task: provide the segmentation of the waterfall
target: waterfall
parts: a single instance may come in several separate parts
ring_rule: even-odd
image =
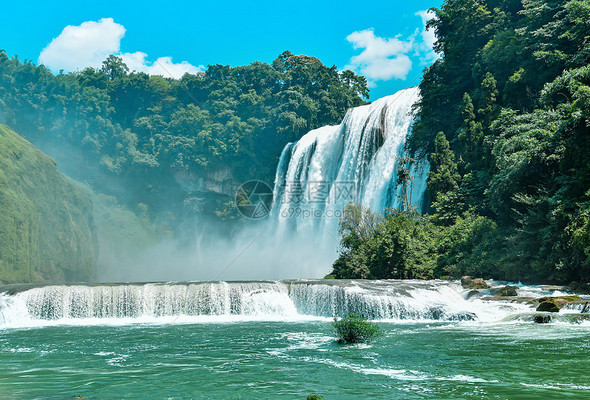
[[[174,322],[180,318],[180,322],[219,321],[234,321],[244,319],[280,320],[309,319],[341,317],[353,312],[373,320],[418,321],[462,321],[467,320],[498,321],[512,314],[532,311],[531,306],[523,303],[493,302],[467,296],[468,292],[457,282],[435,281],[399,280],[373,281],[322,280],[316,281],[206,282],[125,284],[105,285],[52,285],[0,293],[0,328],[8,326],[35,326],[54,323],[62,323],[83,325],[93,323]]]
[[[358,203],[377,211],[387,208],[401,208],[404,195],[402,185],[396,184],[398,171],[401,164],[410,171],[411,183],[406,189],[405,200],[414,207],[421,209],[429,166],[425,160],[400,162],[408,157],[404,150],[404,145],[414,117],[412,107],[419,99],[419,91],[416,87],[399,91],[393,95],[378,100],[371,104],[350,109],[341,124],[336,126],[327,126],[310,131],[294,144],[288,144],[281,155],[276,175],[274,193],[273,216],[279,219],[279,223],[294,224],[299,228],[307,226],[333,228],[341,210],[349,203]]]

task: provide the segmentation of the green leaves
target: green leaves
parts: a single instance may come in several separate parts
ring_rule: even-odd
[[[590,244],[586,240],[586,206],[590,200],[590,66],[590,3],[584,0],[556,1],[533,0],[517,1],[472,0],[467,2],[447,1],[436,12],[438,18],[434,23],[442,56],[426,73],[420,86],[422,96],[418,121],[409,143],[412,150],[426,149],[430,153],[431,169],[428,183],[435,213],[432,218],[438,235],[436,274],[452,274],[469,271],[475,275],[490,274],[506,278],[561,282],[589,279],[588,257]],[[455,168],[453,154],[457,155]]]
[[[193,75],[187,74],[177,80],[130,71],[119,57],[109,55],[100,69],[88,68],[78,73],[52,75],[45,67],[9,58],[4,51],[0,51],[0,116],[2,120],[55,157],[62,168],[78,180],[91,182],[99,177],[108,180],[107,186],[126,187],[134,205],[143,201],[153,209],[163,206],[159,198],[175,198],[175,204],[167,200],[166,205],[181,215],[189,209],[183,205],[183,197],[188,196],[175,178],[178,172],[194,179],[223,171],[236,182],[255,178],[272,182],[277,162],[283,147],[314,128],[339,122],[349,108],[363,104],[368,95],[367,80],[349,71],[339,72],[335,66],[325,66],[316,58],[284,52],[272,65],[256,62],[246,66],[210,65],[207,70]],[[74,166],[72,160],[87,160]],[[59,148],[67,151],[52,151]]]
[[[374,323],[372,323],[361,317],[355,313],[349,313],[348,315],[340,319],[335,318],[333,325],[338,342],[342,344],[348,344],[365,343],[375,339],[376,338],[383,335],[383,331]]]
[[[358,205],[349,205],[345,210],[340,226],[342,252],[333,266],[333,275],[337,278],[403,279],[410,278],[426,278],[431,277],[435,262],[433,255],[433,246],[435,234],[433,226],[428,219],[413,211],[387,210],[384,216],[371,212],[368,208]]]

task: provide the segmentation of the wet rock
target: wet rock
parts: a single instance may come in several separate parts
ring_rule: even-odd
[[[565,304],[569,303],[580,302],[584,300],[579,296],[577,295],[567,295],[563,296],[545,297],[539,298],[539,301],[544,301],[551,300],[557,302],[561,302]]]
[[[509,285],[501,289],[500,294],[500,296],[510,297],[515,296],[517,296],[517,286],[513,286]]]
[[[467,300],[471,299],[475,297],[481,297],[481,293],[477,290],[470,290],[467,294],[465,298]]]
[[[560,308],[554,301],[546,300],[548,301],[542,301],[537,308],[536,311],[547,312],[559,312]]]
[[[547,297],[538,298],[539,304],[536,310],[539,311],[553,312],[557,312],[567,304],[579,303],[583,301],[581,297],[574,295],[569,296]]]
[[[470,276],[463,276],[461,279],[461,284],[463,288],[474,289],[488,289],[491,287],[481,278],[474,278]]]
[[[450,320],[455,321],[473,321],[477,320],[477,315],[471,312],[460,312],[455,314],[450,317]]]
[[[550,323],[552,319],[550,315],[536,315],[533,317],[533,321],[536,323],[541,324],[545,324]]]
[[[462,276],[460,282],[461,280],[461,285],[465,288],[467,288],[470,283],[472,282],[473,278],[470,276]]]

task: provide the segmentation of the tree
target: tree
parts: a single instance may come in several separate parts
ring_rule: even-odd
[[[460,145],[460,150],[461,158],[463,161],[462,170],[468,172],[472,167],[472,163],[477,161],[481,151],[482,140],[484,136],[483,131],[483,127],[481,123],[477,121],[471,96],[467,93],[465,93],[463,99],[462,110],[463,122],[462,126],[457,136],[458,141]]]
[[[401,194],[399,197],[401,201],[401,210],[409,210],[411,206],[411,198],[413,187],[413,181],[412,176],[410,172],[409,165],[413,160],[408,157],[403,157],[398,159],[396,172],[397,170],[396,184],[401,187]]]
[[[218,193],[204,196],[204,207],[189,207],[198,179],[222,175],[226,181],[238,182],[253,179],[272,181],[280,153],[286,144],[297,140],[310,130],[324,125],[339,123],[348,109],[366,103],[362,96],[368,93],[365,79],[349,71],[341,74],[336,67],[325,66],[316,58],[284,52],[273,65],[257,62],[245,66],[210,65],[205,72],[186,74],[179,80],[130,71],[119,56],[108,56],[100,69],[88,68],[80,72],[54,75],[44,67],[21,61],[0,51],[0,123],[8,124],[55,159],[63,170],[75,178],[101,188],[109,195],[119,196],[124,204],[134,209],[138,203],[146,204],[154,215],[172,213],[178,221],[195,212],[211,215],[223,215],[229,198]]]
[[[375,323],[370,322],[354,313],[351,313],[339,320],[335,318],[333,325],[337,338],[338,342],[342,344],[352,344],[368,342],[384,334]]]
[[[590,5],[587,1],[573,0],[558,2],[535,0],[474,0],[458,2],[445,1],[430,24],[437,36],[436,50],[442,55],[426,72],[420,85],[422,99],[418,106],[418,118],[407,147],[414,152],[430,154],[429,190],[432,198],[433,221],[442,239],[437,251],[439,268],[435,273],[461,273],[469,270],[510,279],[562,282],[588,279],[588,248],[585,239],[585,213],[590,183],[590,119],[590,68]],[[457,155],[457,176],[451,160],[451,151]]]
[[[440,131],[435,138],[434,151],[430,156],[430,163],[431,169],[428,175],[428,188],[431,198],[436,200],[439,194],[443,194],[453,190],[457,190],[460,178],[454,152],[451,150],[450,145],[443,131]]]
[[[434,238],[436,234],[430,221],[414,211],[390,210],[382,217],[361,206],[348,206],[348,218],[344,218],[341,222],[341,244],[342,250],[339,257],[334,263],[332,275],[337,278],[407,279],[408,278],[426,278],[431,277],[435,262],[433,251]]]
[[[101,70],[106,74],[111,81],[117,79],[125,77],[129,71],[129,69],[125,63],[123,62],[122,58],[113,55],[109,55],[105,61],[103,61]]]

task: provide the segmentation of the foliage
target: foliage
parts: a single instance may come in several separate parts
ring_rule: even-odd
[[[342,249],[339,258],[334,262],[332,275],[338,279],[365,278],[377,279],[388,278],[402,279],[419,278],[430,278],[435,264],[434,252],[434,226],[427,218],[414,211],[386,210],[385,215],[381,216],[360,205],[350,205],[346,208],[340,223],[340,231],[342,236],[341,245]]]
[[[0,126],[0,283],[63,281],[87,281],[94,276],[96,259],[96,236],[93,215],[93,207],[89,198],[56,170],[55,162],[5,126]]]
[[[368,342],[382,335],[383,333],[379,327],[374,323],[372,323],[361,317],[355,313],[350,313],[346,316],[338,320],[335,318],[333,325],[339,343],[348,344],[363,343]]]
[[[509,279],[506,271],[503,267],[504,255],[502,244],[502,237],[496,223],[487,218],[468,213],[458,218],[451,226],[438,228],[436,242],[436,266],[432,274],[437,277],[449,276],[457,277],[466,275],[483,276],[498,279]]]
[[[552,2],[537,0],[470,0],[459,2],[447,0],[440,9],[434,9],[437,18],[429,23],[437,35],[436,50],[442,55],[426,72],[420,85],[422,99],[418,107],[418,118],[408,145],[411,151],[430,155],[431,167],[428,183],[432,216],[437,238],[435,276],[467,273],[507,279],[553,282],[589,281],[590,277],[590,238],[587,234],[590,187],[590,33],[589,25],[590,2],[583,0]]]
[[[450,148],[450,144],[446,138],[444,132],[439,132],[435,138],[434,151],[430,156],[431,165],[431,169],[428,175],[428,189],[431,198],[438,202],[442,201],[441,195],[448,192],[453,191],[457,189],[460,176],[458,172],[457,164],[455,159],[455,155]],[[438,208],[434,207],[439,211]]]
[[[217,178],[223,174],[225,188],[252,178],[272,182],[280,153],[287,143],[297,140],[309,130],[325,125],[338,123],[349,108],[363,104],[369,95],[366,80],[350,71],[339,72],[335,66],[324,66],[317,58],[283,52],[271,65],[258,62],[245,66],[210,65],[203,73],[186,74],[179,80],[132,71],[117,56],[109,56],[99,69],[88,68],[80,72],[54,75],[46,68],[8,56],[0,49],[0,121],[14,129],[42,150],[56,159],[60,169],[78,181],[87,182],[95,189],[116,197],[131,209],[145,203],[152,217],[171,210],[177,218],[195,210],[185,206],[187,200],[203,192],[218,193],[223,199],[214,196],[206,197],[202,209],[210,215],[225,215],[222,205],[228,202],[229,189],[203,188],[201,181],[217,183]]]

